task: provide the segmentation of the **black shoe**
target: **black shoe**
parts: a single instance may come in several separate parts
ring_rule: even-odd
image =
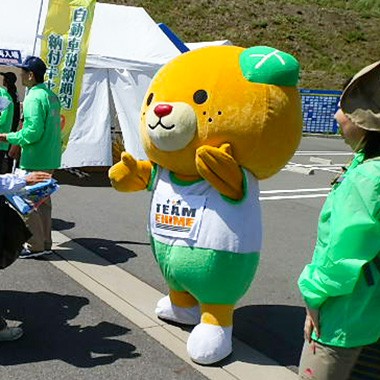
[[[54,252],[51,250],[47,250],[36,252],[30,251],[29,249],[25,248],[23,248],[19,256],[19,258],[24,259],[30,258],[34,258],[38,257],[52,254]]]
[[[9,341],[13,341],[18,339],[23,335],[23,331],[21,327],[8,327],[8,326],[1,330],[0,331],[0,342]]]

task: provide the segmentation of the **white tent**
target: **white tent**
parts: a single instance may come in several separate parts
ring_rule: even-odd
[[[150,17],[143,8],[97,3],[91,31],[89,47],[76,122],[71,133],[67,148],[63,155],[62,167],[107,166],[112,165],[112,152],[111,127],[118,123],[122,133],[126,149],[139,158],[145,158],[139,139],[138,128],[140,106],[147,88],[153,76],[160,67],[171,59],[181,53]],[[0,32],[0,49],[15,49],[20,50],[23,58],[31,54],[40,54],[40,38],[47,10],[48,0],[0,0],[4,15]]]
[[[231,41],[227,40],[219,40],[215,41],[201,42],[185,43],[186,47],[190,50],[194,50],[200,48],[208,46],[216,46],[229,45],[233,45]]]

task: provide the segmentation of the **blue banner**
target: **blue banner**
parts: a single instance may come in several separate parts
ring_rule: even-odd
[[[334,118],[334,116],[338,108],[340,98],[342,91],[326,90],[300,89],[302,101],[303,123],[303,132],[320,133],[331,133],[336,134],[338,131],[338,126]]]

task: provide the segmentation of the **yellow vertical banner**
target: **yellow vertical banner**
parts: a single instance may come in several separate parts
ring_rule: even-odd
[[[63,140],[63,149],[65,149],[68,141],[71,130],[75,122],[77,108],[81,91],[81,86],[84,72],[89,40],[89,36],[95,8],[96,0],[50,0],[47,15],[43,32],[43,37],[41,47],[41,58],[45,61],[47,66],[46,81],[47,86],[59,97],[61,104],[61,120]]]

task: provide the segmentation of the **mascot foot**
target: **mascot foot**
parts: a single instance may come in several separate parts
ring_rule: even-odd
[[[187,351],[192,360],[197,363],[207,365],[215,363],[227,357],[232,351],[232,326],[226,327],[201,323],[194,328],[189,337],[187,343]]]
[[[173,305],[168,295],[158,301],[155,311],[156,314],[159,318],[187,325],[197,325],[200,321],[200,309],[198,305],[193,307],[186,308]]]

